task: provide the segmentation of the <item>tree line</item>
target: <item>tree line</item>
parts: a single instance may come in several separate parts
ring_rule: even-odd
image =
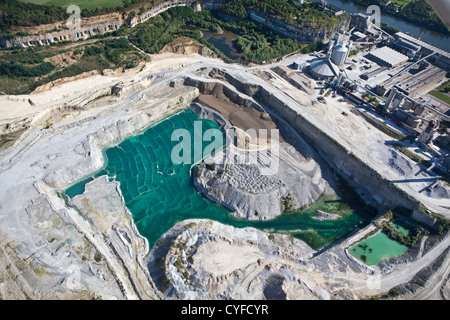
[[[306,2],[302,5],[298,4],[295,0],[229,0],[219,6],[219,12],[228,16],[231,16],[241,20],[247,18],[250,10],[256,11],[277,19],[289,24],[307,28],[328,28],[332,27],[346,17],[346,15],[336,16],[332,15],[321,10],[319,3],[315,2]]]
[[[69,15],[64,8],[53,6],[45,6],[28,3],[20,2],[16,0],[0,0],[0,36],[12,36],[12,32],[18,28],[16,27],[26,27],[53,23],[67,19]]]
[[[184,36],[192,38],[216,52],[220,57],[229,62],[230,58],[226,57],[219,50],[202,38],[202,34],[197,30],[182,27],[189,26],[197,28],[201,30],[207,30],[213,33],[220,33],[225,29],[237,34],[238,36],[235,42],[235,47],[241,54],[240,61],[260,63],[259,62],[265,61],[299,50],[306,48],[310,52],[317,48],[319,45],[308,46],[297,41],[283,36],[271,30],[265,26],[247,19],[236,22],[226,21],[220,18],[217,12],[213,12],[206,10],[199,12],[195,12],[189,7],[174,7],[156,17],[152,18],[149,22],[136,27],[136,31],[129,38],[132,43],[143,50],[151,54],[158,53],[164,46],[172,41],[177,37]]]
[[[29,27],[47,24],[55,23],[59,21],[63,21],[69,18],[70,14],[66,12],[67,8],[53,5],[40,5],[31,3],[27,3],[16,0],[0,0],[0,37],[9,38],[17,36],[29,35],[18,30],[19,27]],[[98,7],[94,9],[89,9],[85,8],[81,10],[81,17],[88,17],[106,14],[114,12],[125,12],[144,3],[149,3],[149,0],[122,0],[123,4],[117,7]]]

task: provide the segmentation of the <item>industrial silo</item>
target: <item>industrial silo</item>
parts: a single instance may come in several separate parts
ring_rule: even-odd
[[[340,44],[333,49],[333,51],[331,55],[331,60],[334,64],[339,65],[340,65],[344,64],[348,55],[348,48],[342,44]]]

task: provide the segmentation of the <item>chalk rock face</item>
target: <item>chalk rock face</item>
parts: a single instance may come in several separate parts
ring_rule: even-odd
[[[109,182],[108,176],[102,176],[85,185],[85,193],[76,196],[70,200],[73,205],[76,206],[82,215],[105,240],[112,252],[123,264],[123,277],[129,279],[135,292],[137,297],[147,299],[154,299],[158,296],[151,292],[155,292],[153,283],[148,281],[149,277],[148,272],[145,267],[144,257],[148,249],[147,241],[139,234],[130,213],[126,207],[120,190],[118,182]]]
[[[272,158],[272,161],[277,162],[275,166],[269,169],[259,165],[256,158],[260,159],[264,157],[264,153],[259,153],[251,151],[243,152],[234,150],[234,155],[226,155],[225,151],[217,153],[204,161],[195,168],[194,177],[194,185],[201,194],[213,201],[221,204],[232,210],[235,216],[252,220],[266,220],[271,219],[286,211],[291,211],[306,207],[316,201],[320,195],[326,191],[329,184],[322,178],[319,166],[311,160],[299,161],[290,158],[290,163],[281,157]],[[246,161],[242,159],[247,156],[256,161]],[[286,153],[279,153],[286,156]]]
[[[177,224],[163,236],[150,253],[147,259],[149,271],[158,287],[163,292],[166,299],[297,299],[302,298],[317,299],[321,293],[317,290],[308,290],[301,278],[308,275],[299,273],[296,267],[301,268],[303,261],[312,255],[313,250],[301,241],[281,234],[270,235],[253,228],[236,228],[209,220],[194,219],[184,221]]]

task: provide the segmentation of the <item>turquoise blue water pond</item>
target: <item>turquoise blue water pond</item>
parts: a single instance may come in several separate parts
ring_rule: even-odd
[[[392,239],[384,232],[380,232],[375,235],[361,242],[356,244],[349,249],[350,254],[363,262],[368,265],[377,265],[384,259],[399,256],[407,251],[408,247]]]
[[[130,211],[139,232],[148,239],[150,247],[177,222],[192,218],[206,218],[237,227],[252,227],[273,232],[286,232],[304,241],[315,250],[351,232],[356,226],[363,227],[371,220],[363,211],[340,197],[320,197],[308,210],[283,214],[271,221],[249,221],[233,217],[228,209],[204,198],[194,188],[191,175],[192,166],[188,164],[175,165],[171,159],[171,150],[180,142],[171,140],[172,132],[176,129],[187,129],[190,133],[194,133],[194,121],[201,121],[203,132],[212,128],[217,128],[216,124],[208,120],[199,119],[196,114],[189,110],[185,110],[149,128],[141,134],[125,140],[118,145],[105,150],[106,162],[104,169],[92,175],[97,177],[105,174],[119,182],[126,206]],[[332,213],[341,213],[343,218],[333,221],[320,221],[312,219],[317,209]],[[70,198],[82,193],[87,182],[92,181],[91,176],[64,191]],[[204,147],[211,142],[206,142]]]
[[[399,256],[407,251],[408,247],[392,239],[384,232],[380,232],[375,235],[361,242],[356,244],[349,249],[350,254],[368,265],[377,265],[384,259]],[[391,226],[397,230],[407,235],[411,234],[409,229],[397,222],[391,222]]]
[[[410,233],[410,229],[407,228],[401,224],[397,222],[392,222],[391,225],[393,228],[407,235],[411,234]]]

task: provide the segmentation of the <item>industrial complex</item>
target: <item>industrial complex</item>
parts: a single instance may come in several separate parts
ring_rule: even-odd
[[[391,125],[415,139],[418,146],[435,160],[430,168],[445,174],[450,173],[450,150],[447,143],[448,137],[445,132],[450,119],[450,105],[427,94],[446,81],[450,67],[450,53],[402,32],[390,35],[371,22],[368,15],[359,13],[352,15],[349,31],[342,30],[336,33],[324,50],[313,54],[317,58],[305,63],[295,63],[290,67],[323,85],[324,89],[329,88],[341,94],[356,105],[370,110],[383,117]]]

